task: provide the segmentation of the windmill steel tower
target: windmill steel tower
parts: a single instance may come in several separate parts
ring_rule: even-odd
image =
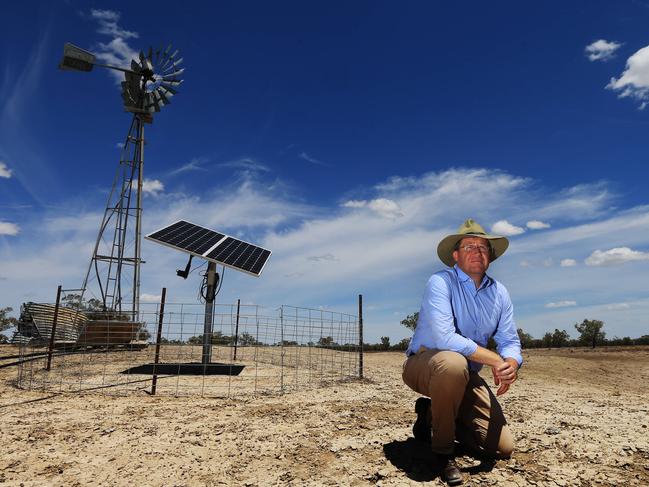
[[[63,70],[90,71],[97,66],[124,72],[125,79],[121,84],[124,110],[133,114],[131,124],[122,150],[118,168],[111,188],[91,259],[81,290],[81,299],[87,291],[101,302],[104,311],[127,312],[134,322],[139,316],[141,249],[141,230],[144,158],[144,125],[153,121],[153,114],[169,103],[171,97],[177,94],[176,88],[184,81],[178,77],[185,71],[180,66],[184,59],[178,57],[179,50],[172,51],[172,46],[155,50],[149,48],[148,53],[139,52],[139,60],[131,60],[130,69],[104,64],[98,64],[94,54],[66,42],[64,49],[64,56],[58,67]],[[127,270],[132,269],[130,277]],[[130,302],[130,309],[125,309]]]

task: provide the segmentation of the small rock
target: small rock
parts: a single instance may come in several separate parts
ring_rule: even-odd
[[[561,432],[559,428],[553,427],[549,427],[545,429],[545,434],[552,435],[556,435],[560,433]]]

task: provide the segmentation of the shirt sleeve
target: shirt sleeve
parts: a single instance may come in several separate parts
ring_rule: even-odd
[[[451,302],[451,293],[447,283],[440,275],[433,275],[428,282],[423,298],[417,327],[423,326],[432,343],[424,343],[425,346],[441,350],[455,351],[467,357],[473,354],[477,349],[477,343],[457,333],[455,325]]]
[[[497,346],[497,350],[500,356],[504,358],[513,358],[518,362],[519,366],[523,363],[520,340],[513,317],[513,305],[507,289],[499,283],[499,292],[502,304],[502,309],[496,332],[494,336]]]

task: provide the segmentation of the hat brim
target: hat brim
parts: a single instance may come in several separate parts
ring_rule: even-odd
[[[464,238],[473,237],[483,238],[489,240],[493,251],[491,261],[495,260],[505,253],[509,245],[509,242],[507,238],[502,236],[481,234],[467,233],[462,234],[453,234],[442,239],[438,245],[437,252],[440,259],[445,265],[452,267],[455,263],[453,256],[453,252],[457,243]]]

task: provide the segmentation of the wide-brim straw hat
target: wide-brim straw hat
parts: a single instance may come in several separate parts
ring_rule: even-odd
[[[486,233],[482,226],[472,219],[467,219],[459,228],[456,234],[449,235],[442,239],[438,245],[437,252],[440,259],[443,263],[450,267],[454,265],[455,261],[452,255],[456,245],[461,239],[469,237],[479,237],[489,240],[492,250],[491,257],[491,261],[495,260],[502,255],[507,249],[509,245],[509,241],[505,236],[493,235]]]

